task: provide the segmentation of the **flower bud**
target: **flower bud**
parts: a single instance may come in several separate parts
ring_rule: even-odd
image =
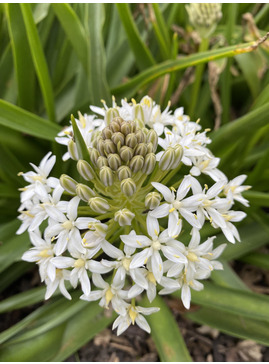
[[[80,198],[82,200],[86,202],[88,202],[88,200],[96,195],[94,191],[91,188],[84,184],[78,183],[76,187],[76,193]]]
[[[97,142],[97,149],[101,156],[106,156],[105,149],[105,143],[103,139],[101,138],[99,138]]]
[[[129,210],[125,208],[124,209],[117,211],[114,216],[114,220],[119,223],[120,227],[121,226],[131,225],[131,222],[135,215],[134,213],[133,213]]]
[[[109,126],[113,133],[115,133],[120,132],[121,128],[119,124],[118,122],[117,124],[117,122],[113,120]]]
[[[102,135],[103,139],[111,139],[112,134],[113,134],[112,130],[108,127],[105,127],[102,131]]]
[[[79,173],[85,180],[89,181],[93,179],[94,177],[94,171],[90,164],[87,161],[83,160],[79,160],[77,163],[77,169]]]
[[[146,144],[147,146],[147,153],[154,153],[154,148],[152,143],[151,142]]]
[[[77,161],[79,158],[77,147],[75,142],[71,139],[70,139],[68,143],[68,151],[70,155],[70,156],[72,159]]]
[[[140,121],[145,122],[144,119],[144,113],[143,108],[140,104],[136,104],[133,108],[134,118],[139,120]]]
[[[159,166],[162,171],[169,170],[173,164],[175,159],[175,153],[174,148],[170,147],[168,147],[166,151],[163,154],[159,162]]]
[[[121,164],[121,160],[119,155],[117,154],[109,154],[107,157],[109,167],[114,171],[115,171],[119,168]]]
[[[135,130],[135,123],[133,122],[128,122],[126,121],[122,123],[121,127],[121,131],[125,136],[131,133]]]
[[[107,154],[114,153],[116,152],[116,147],[114,143],[111,141],[113,140],[107,139],[104,142],[104,149]]]
[[[150,153],[148,154],[147,154],[144,161],[144,165],[142,171],[147,175],[151,174],[155,167],[156,163],[156,157],[154,153]]]
[[[157,148],[158,144],[158,136],[155,130],[154,129],[150,129],[147,135],[147,141],[148,143],[152,143],[153,147],[153,152],[155,152]]]
[[[136,192],[136,185],[132,178],[128,178],[123,180],[122,179],[121,185],[121,189],[122,191],[125,195],[130,197],[131,196]]]
[[[142,155],[144,158],[147,153],[147,149],[148,149],[146,144],[144,143],[140,143],[136,146],[135,150],[135,153],[133,154],[138,155]]]
[[[117,132],[113,133],[113,134],[111,138],[112,141],[117,147],[120,142],[120,146],[124,145],[125,139],[124,135],[120,132]]]
[[[140,129],[135,133],[136,139],[137,137],[137,142],[140,143],[144,143],[146,141],[146,137],[144,132]]]
[[[106,125],[111,125],[111,122],[112,124],[114,118],[119,116],[119,111],[115,108],[109,108],[107,111],[106,109],[105,118]]]
[[[109,208],[110,207],[108,203],[104,198],[98,197],[93,197],[88,200],[89,207],[94,211],[98,213],[105,213]]]
[[[108,162],[106,157],[100,156],[99,158],[98,156],[97,163],[97,167],[100,169],[105,166],[108,166]]]
[[[89,149],[90,156],[91,162],[92,162],[94,166],[97,166],[97,159],[99,158],[100,154],[97,149],[94,148],[90,148],[92,149]]]
[[[125,144],[131,148],[134,148],[137,144],[137,139],[134,133],[131,133],[127,135],[125,140]]]
[[[145,205],[148,209],[152,210],[159,206],[160,204],[161,199],[162,199],[161,195],[157,192],[152,192],[148,194],[147,194],[145,198]]]
[[[121,159],[125,162],[127,162],[132,159],[134,153],[132,148],[131,148],[127,146],[122,146],[124,147],[121,147],[119,152]]]
[[[129,166],[133,173],[137,173],[138,171],[142,170],[144,163],[144,158],[142,156],[138,155],[136,156],[134,156],[130,162]]]
[[[99,177],[102,183],[107,187],[107,186],[111,186],[113,183],[113,173],[111,169],[112,168],[106,167],[108,166],[103,166],[100,170]]]
[[[60,178],[60,183],[63,188],[69,193],[73,195],[77,194],[76,193],[76,189],[77,183],[74,179],[69,176],[65,174],[62,174]]]
[[[175,153],[174,155],[175,159],[174,157],[174,162],[171,166],[170,168],[173,169],[177,168],[179,166],[179,162],[180,163],[183,156],[183,150],[182,146],[178,144],[179,145],[174,146]]]
[[[119,181],[122,181],[123,180],[131,177],[132,173],[129,167],[127,166],[120,166],[117,171],[117,173]]]

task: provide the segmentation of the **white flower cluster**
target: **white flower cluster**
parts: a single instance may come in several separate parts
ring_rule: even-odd
[[[169,294],[180,289],[183,305],[190,308],[191,289],[201,291],[204,285],[199,281],[209,277],[212,271],[222,269],[221,263],[216,260],[221,254],[227,244],[213,248],[214,236],[201,243],[200,232],[207,220],[215,229],[220,229],[231,243],[241,239],[233,222],[241,221],[247,214],[231,209],[236,200],[248,207],[248,202],[240,194],[250,186],[241,186],[247,176],[242,175],[229,182],[227,178],[217,167],[220,160],[214,157],[207,146],[211,141],[198,123],[190,121],[181,107],[173,112],[167,107],[162,113],[159,105],[155,104],[147,95],[139,103],[122,100],[119,107],[113,98],[111,109],[104,104],[104,108],[90,107],[97,115],[79,115],[79,119],[74,120],[84,143],[88,156],[81,155],[75,130],[70,126],[58,135],[56,141],[69,147],[63,158],[76,160],[80,178],[79,182],[64,174],[60,178],[48,177],[57,159],[50,152],[43,159],[38,167],[32,164],[34,172],[20,173],[28,184],[22,191],[19,220],[23,221],[17,235],[28,230],[33,247],[23,255],[22,260],[38,263],[41,279],[47,286],[45,298],[49,299],[58,287],[65,298],[72,299],[68,290],[80,284],[83,293],[81,299],[89,301],[99,301],[99,305],[107,309],[110,303],[119,316],[113,325],[119,335],[134,322],[149,333],[150,328],[144,316],[159,311],[157,307],[143,308],[135,304],[144,290],[150,303],[155,299],[159,285],[159,294]],[[190,243],[183,236],[183,226],[185,231],[190,230]],[[204,182],[211,183],[211,188],[206,184],[202,187],[197,177]]]

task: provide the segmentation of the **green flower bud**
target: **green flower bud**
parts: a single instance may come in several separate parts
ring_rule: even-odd
[[[113,133],[113,134],[111,138],[112,141],[117,147],[119,142],[121,147],[123,144],[124,146],[125,139],[124,135],[120,132],[117,132]]]
[[[152,210],[159,206],[160,204],[161,199],[162,199],[161,195],[157,192],[152,192],[148,194],[147,194],[145,198],[145,205],[148,209]]]
[[[129,134],[134,132],[136,130],[136,126],[134,122],[132,121],[124,121],[121,126],[121,131],[125,136]]]
[[[192,4],[186,5],[186,9],[188,13],[190,21],[203,38],[208,38],[214,31],[219,21],[222,17],[221,6],[223,5],[220,3],[190,3]]]
[[[156,163],[156,157],[154,153],[150,153],[148,154],[147,154],[144,161],[144,165],[142,171],[147,175],[151,174],[155,167]]]
[[[78,159],[79,161],[78,151],[76,145],[76,144],[71,138],[68,143],[68,151],[72,159],[77,161]]]
[[[79,173],[85,180],[89,181],[93,179],[94,177],[94,171],[90,164],[87,161],[83,160],[79,160],[77,163],[77,169]]]
[[[116,148],[114,143],[111,141],[113,140],[107,139],[104,142],[104,149],[107,154],[114,153],[116,152]]]
[[[117,122],[113,120],[109,126],[109,127],[112,131],[113,133],[120,132],[121,128],[118,122]]]
[[[170,147],[168,147],[166,151],[163,154],[159,162],[159,166],[162,171],[169,170],[173,164],[175,159],[175,152],[174,148]]]
[[[134,154],[137,155],[142,155],[144,158],[147,153],[147,149],[148,151],[147,145],[144,143],[140,143],[136,146]]]
[[[131,225],[131,222],[135,215],[134,213],[133,213],[129,210],[125,208],[124,209],[117,211],[114,216],[114,220],[119,223],[120,227],[121,226]]]
[[[142,170],[144,163],[144,158],[142,156],[138,155],[136,156],[134,156],[130,162],[129,166],[133,173],[137,173],[138,171]]]
[[[146,140],[146,136],[144,132],[140,129],[135,133],[136,139],[137,137],[137,142],[140,143],[144,143]]]
[[[134,133],[131,133],[126,136],[125,144],[131,148],[134,148],[137,144],[137,139]]]
[[[122,179],[121,186],[121,190],[125,195],[130,197],[131,196],[136,192],[136,185],[132,178],[128,178],[123,180]]]
[[[91,162],[92,162],[94,166],[97,166],[97,159],[99,158],[100,154],[97,149],[94,148],[90,148],[92,149],[89,149],[90,156]]]
[[[96,195],[94,191],[91,188],[84,184],[78,183],[76,187],[76,193],[83,201],[88,202],[88,200]]]
[[[117,173],[119,181],[121,181],[125,179],[127,179],[131,177],[132,173],[129,167],[127,166],[120,166],[117,171]]]
[[[124,147],[121,147],[119,152],[121,159],[125,162],[127,162],[131,160],[134,154],[134,153],[133,149],[127,146],[122,146]]]
[[[182,146],[178,144],[179,145],[174,146],[175,153],[174,156],[174,162],[171,166],[171,169],[174,169],[178,167],[180,162],[181,162],[181,160],[183,156],[183,148]]]
[[[121,160],[119,155],[117,154],[109,154],[107,157],[109,167],[114,171],[115,171],[119,168],[121,164]]]
[[[154,148],[152,143],[151,142],[146,144],[147,146],[147,153],[154,153]]]
[[[76,189],[77,183],[74,179],[69,176],[65,174],[62,174],[60,178],[60,183],[63,188],[69,193],[73,195],[76,195]]]
[[[99,158],[98,156],[97,163],[97,167],[100,169],[105,166],[108,166],[108,162],[106,157],[100,156]]]
[[[103,139],[99,138],[99,140],[97,142],[97,149],[101,156],[106,156],[105,149],[105,143]]]
[[[113,183],[113,173],[110,167],[105,166],[100,169],[99,177],[102,183],[107,187],[107,186],[111,186]]]
[[[145,120],[144,122],[144,113],[143,108],[140,104],[136,104],[133,108],[134,116],[134,118],[140,120],[138,121],[142,121],[144,125]]]
[[[153,152],[155,152],[157,148],[158,144],[158,136],[155,130],[154,129],[150,129],[147,135],[147,143],[152,143],[153,147]]]
[[[105,213],[109,208],[110,207],[108,203],[104,198],[98,197],[93,197],[88,200],[88,204],[90,208],[94,211],[98,213]]]
[[[105,127],[102,131],[102,135],[103,139],[111,139],[112,134],[113,134],[112,130],[108,127]]]
[[[119,111],[115,108],[110,108],[106,111],[105,116],[105,120],[107,125],[111,125],[111,122],[112,124],[114,118],[119,116]]]

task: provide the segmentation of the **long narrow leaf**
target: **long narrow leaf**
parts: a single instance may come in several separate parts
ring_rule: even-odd
[[[25,133],[47,140],[54,141],[56,134],[60,131],[60,127],[52,123],[47,120],[35,115],[7,102],[3,100],[0,100],[0,124],[9,128]]]
[[[181,334],[177,323],[171,312],[161,297],[157,296],[151,305],[145,298],[141,304],[143,306],[153,306],[160,307],[160,311],[151,315],[147,317],[147,319],[151,327],[151,334],[155,342],[161,361],[168,362],[190,362],[191,358],[183,338]]]
[[[36,27],[31,9],[30,4],[20,4],[23,16],[30,48],[32,56],[36,71],[38,77],[44,100],[48,117],[53,121],[55,120],[55,116],[54,101],[53,91],[50,77],[48,67],[42,46],[39,37],[38,32]]]

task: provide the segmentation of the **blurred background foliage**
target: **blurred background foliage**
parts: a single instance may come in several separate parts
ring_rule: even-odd
[[[0,314],[42,302],[45,289],[40,286],[14,295],[8,294],[11,285],[26,273],[34,269],[32,265],[20,261],[21,255],[30,245],[27,234],[15,236],[19,223],[16,219],[19,203],[19,190],[25,183],[17,173],[30,170],[29,161],[38,164],[47,151],[52,150],[57,157],[57,162],[53,173],[57,176],[74,168],[72,162],[62,162],[61,157],[64,147],[56,144],[54,138],[64,125],[68,125],[71,113],[89,113],[89,105],[100,105],[103,98],[110,107],[113,94],[119,104],[123,97],[141,99],[146,93],[165,108],[170,99],[172,108],[183,106],[193,121],[200,117],[202,128],[211,128],[212,150],[216,156],[222,158],[220,167],[230,179],[240,174],[248,174],[247,183],[254,187],[243,195],[250,200],[251,207],[247,209],[248,217],[239,227],[242,243],[228,246],[223,255],[224,272],[215,272],[203,292],[193,292],[193,301],[202,308],[185,315],[196,322],[209,325],[236,337],[251,339],[269,346],[269,323],[268,296],[252,292],[231,268],[228,262],[237,259],[269,270],[268,250],[262,250],[269,241],[269,125],[269,43],[265,37],[269,29],[269,4],[222,4],[223,16],[210,38],[204,41],[190,23],[184,4],[48,4],[11,4],[0,4],[0,228],[0,290],[5,298],[0,304]],[[74,291],[71,303],[58,295],[0,334],[0,361],[62,361],[111,323],[114,318],[105,316],[98,304],[78,301],[78,293]],[[162,300],[158,298],[157,306],[162,307],[161,312],[150,317],[152,332],[161,361],[190,361],[190,357],[173,316]],[[220,244],[225,239],[220,235],[217,240]],[[213,234],[209,227],[204,236]]]

